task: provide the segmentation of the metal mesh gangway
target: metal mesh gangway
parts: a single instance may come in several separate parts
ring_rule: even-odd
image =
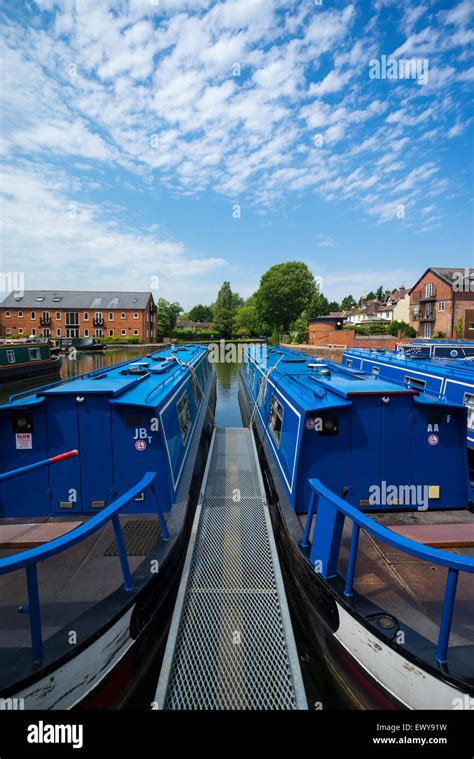
[[[307,705],[295,643],[253,435],[248,428],[215,428],[211,446],[155,698],[156,708],[174,710],[203,709],[306,709]]]

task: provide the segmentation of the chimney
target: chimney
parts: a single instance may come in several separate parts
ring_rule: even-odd
[[[365,307],[367,302],[366,296],[364,295],[362,295],[360,299],[360,305],[361,307]]]
[[[399,295],[400,299],[402,299],[404,298],[406,293],[406,289],[404,285],[402,284],[399,288]]]

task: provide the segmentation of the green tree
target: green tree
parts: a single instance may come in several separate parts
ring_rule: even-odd
[[[258,314],[256,293],[253,293],[236,311],[234,317],[234,332],[242,334],[247,334],[253,336],[257,336],[261,334],[268,334],[267,328],[261,321]]]
[[[388,327],[388,331],[389,335],[398,336],[399,329],[401,337],[416,337],[416,330],[404,321],[393,320]]]
[[[456,320],[456,321],[454,326],[456,338],[458,339],[462,339],[463,325],[463,320],[461,316]]]
[[[189,320],[199,322],[212,322],[213,318],[213,310],[211,306],[208,306],[199,304],[193,307],[189,312],[188,316]]]
[[[328,305],[329,309],[329,312],[337,312],[341,310],[340,304],[339,303],[335,301],[331,301]]]
[[[379,286],[375,293],[376,298],[380,301],[383,301],[385,296],[385,291],[382,285],[380,286]]]
[[[367,302],[371,300],[372,300],[376,299],[376,295],[373,291],[369,291],[365,297]]]
[[[356,307],[357,306],[357,302],[356,301],[350,293],[349,295],[344,298],[341,302],[340,306],[341,310],[351,310],[351,309]]]
[[[225,281],[219,290],[216,302],[214,308],[214,315],[213,322],[215,331],[227,338],[232,335],[233,325],[233,295],[229,281]]]
[[[163,336],[167,335],[174,329],[178,317],[183,311],[183,310],[180,304],[176,302],[171,303],[163,298],[159,298],[157,305],[156,322],[157,334]]]
[[[261,278],[259,288],[256,295],[259,318],[266,324],[288,331],[290,326],[310,304],[317,291],[313,275],[305,263],[296,261],[273,265]]]

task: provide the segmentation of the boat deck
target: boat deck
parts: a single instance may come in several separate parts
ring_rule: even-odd
[[[100,530],[67,550],[38,564],[38,575],[40,592],[43,639],[46,640],[62,629],[67,631],[70,624],[82,614],[118,589],[123,583],[119,558],[116,554],[113,528],[110,521]],[[22,648],[29,649],[31,644],[29,614],[18,614],[18,608],[27,602],[26,572],[18,571],[0,576],[0,649]],[[129,563],[132,574],[150,551],[147,546],[156,534],[157,521],[155,515],[128,515],[120,517],[125,539],[129,546]],[[28,518],[28,523],[46,524],[76,522],[79,516],[69,518]],[[24,524],[25,520],[15,519],[1,519],[0,525]],[[0,558],[4,558],[19,551],[15,549],[0,549]],[[129,528],[130,523],[135,523],[135,528]]]
[[[161,709],[307,709],[298,657],[295,644],[253,436],[250,430],[242,428],[217,428],[214,435],[163,663],[155,700]]]
[[[433,643],[437,643],[447,573],[445,569],[401,552],[377,540],[361,530],[354,586],[355,590],[372,602],[410,627]],[[474,645],[474,620],[472,616],[474,601],[474,584],[471,575],[461,572],[459,575],[455,608],[449,646]],[[434,511],[376,514],[370,516],[387,528],[417,525],[468,524],[474,527],[474,514],[466,510],[456,511]],[[344,528],[339,567],[340,574],[345,578],[350,545],[352,524],[346,519]],[[444,549],[465,556],[474,556],[474,546]],[[299,519],[304,529],[306,514],[302,514]]]

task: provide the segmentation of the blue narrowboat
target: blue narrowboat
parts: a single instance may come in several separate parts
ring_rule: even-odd
[[[15,396],[0,408],[1,462],[0,473],[0,697],[19,700],[25,709],[118,708],[129,702],[142,682],[148,666],[163,651],[212,430],[215,404],[215,373],[205,346],[197,345],[168,349]]]
[[[407,387],[412,387],[421,392],[443,398],[454,404],[463,405],[467,408],[467,444],[474,454],[474,363],[468,360],[456,359],[456,357],[446,358],[431,357],[427,354],[419,353],[419,347],[404,345],[402,350],[395,351],[349,348],[344,352],[342,362],[346,366]]]
[[[240,375],[239,398],[244,421],[253,429],[259,451],[289,600],[301,633],[304,659],[318,661],[319,675],[314,691],[307,671],[307,689],[321,709],[337,706],[394,709],[464,709],[474,696],[474,582],[474,518],[469,503],[470,489],[465,441],[466,408],[441,397],[423,395],[416,389],[371,376],[345,366],[283,348],[269,348],[266,353],[248,347]]]
[[[474,341],[463,340],[429,339],[425,340],[415,340],[410,343],[401,343],[396,346],[396,351],[407,357],[412,356],[422,358],[438,358],[460,360],[470,360],[474,359]]]

